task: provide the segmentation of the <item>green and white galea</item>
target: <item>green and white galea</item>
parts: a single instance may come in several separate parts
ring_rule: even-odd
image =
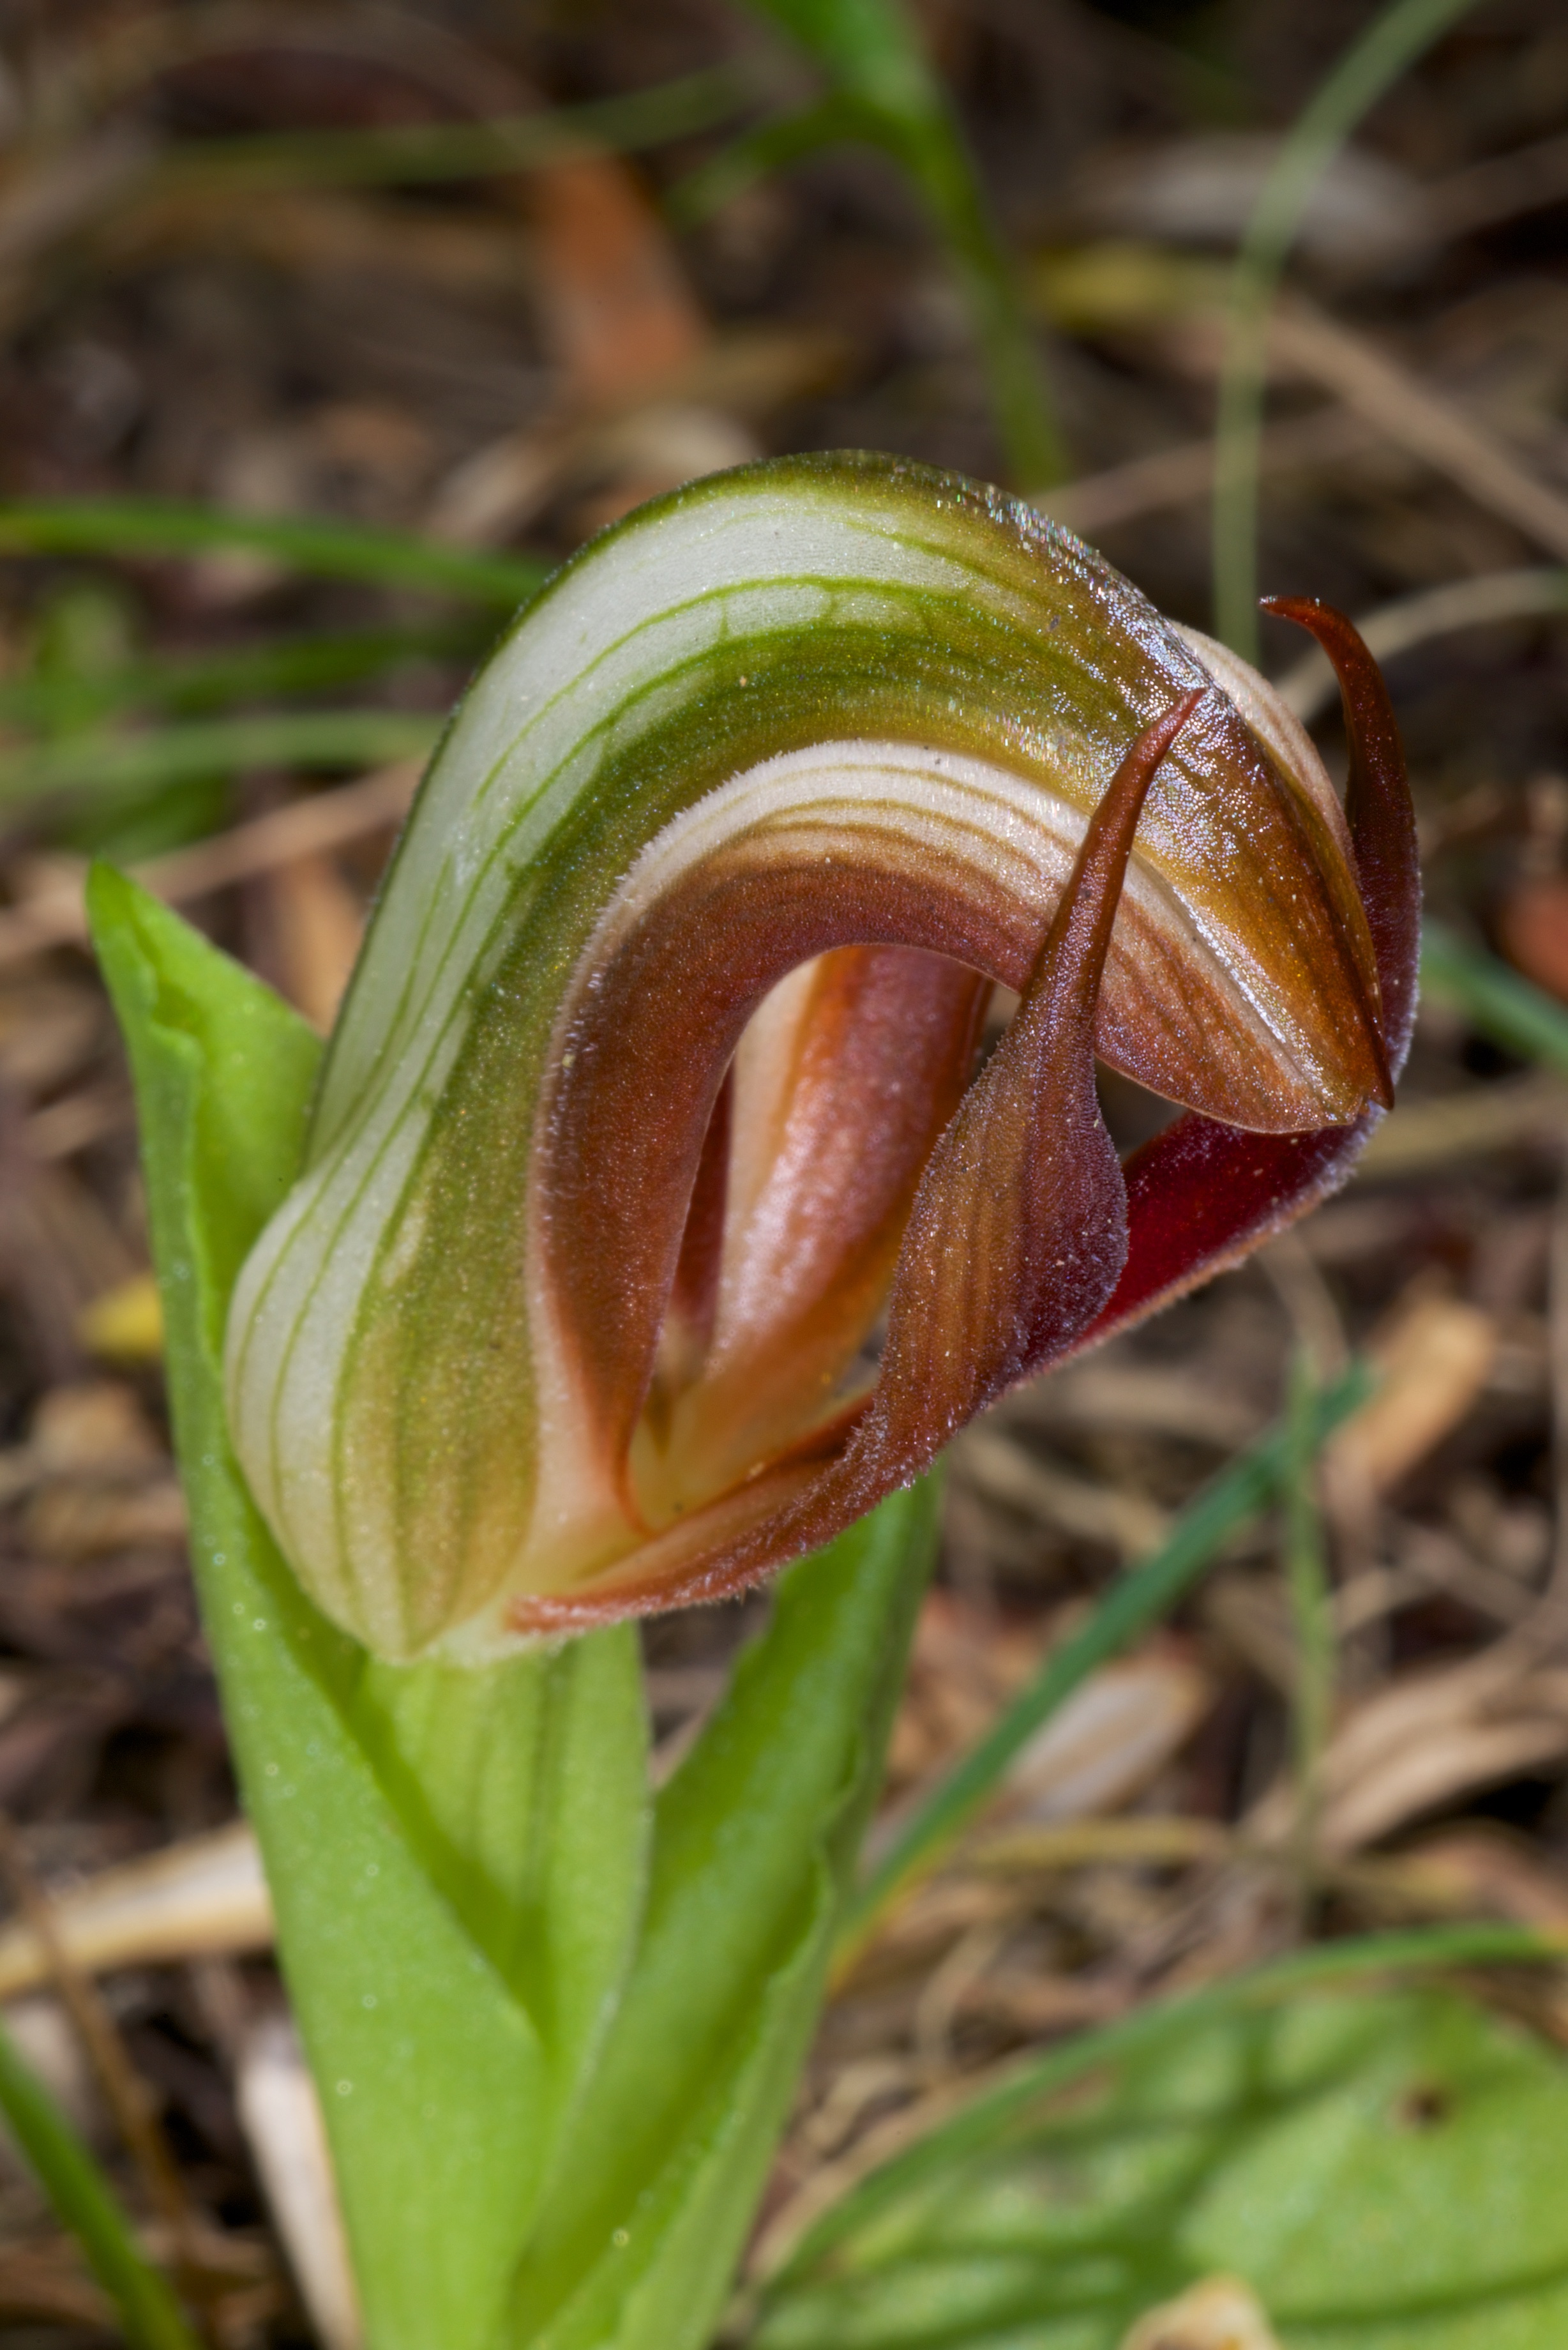
[[[485,1660],[531,1639],[732,1590],[815,1546],[928,1465],[956,1428],[1004,1388],[1228,1262],[1340,1180],[1389,1096],[1409,1029],[1416,898],[1407,794],[1382,685],[1349,626],[1320,606],[1281,606],[1321,636],[1341,672],[1357,754],[1344,809],[1305,733],[1255,671],[1168,620],[1092,550],[1010,498],[909,463],[835,454],[771,462],[710,479],[633,514],[566,566],[482,670],[439,749],[391,867],[318,1086],[302,1175],[245,1263],[227,1327],[228,1414],[244,1471],[282,1550],[317,1604],[381,1658]],[[1189,1112],[1120,1169],[1094,1101],[1095,1056]],[[999,984],[1022,1003],[977,1077],[981,1015]]]

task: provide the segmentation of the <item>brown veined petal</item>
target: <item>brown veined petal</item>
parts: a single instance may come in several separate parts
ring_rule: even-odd
[[[919,1173],[961,1097],[972,1065],[988,984],[975,973],[943,958],[898,947],[841,948],[803,966],[768,997],[744,1032],[725,1094],[733,1100],[724,1225],[705,1356],[694,1378],[662,1408],[658,1379],[632,1452],[638,1497],[655,1525],[713,1496],[827,1415],[882,1305]]]
[[[1095,1097],[1094,1014],[1138,812],[1161,760],[1204,696],[1191,691],[1137,739],[1096,808],[1037,967],[1003,1040],[944,1132],[921,1179],[898,1260],[880,1378],[873,1396],[728,1494],[579,1588],[514,1598],[507,1621],[522,1633],[576,1632],[609,1617],[723,1596],[824,1540],[929,1465],[955,1430],[995,1395],[1064,1351],[1113,1291],[1127,1247],[1122,1175]]]
[[[702,1142],[722,1074],[757,1003],[792,968],[834,947],[858,942],[922,948],[1022,990],[1037,961],[1083,828],[1075,811],[1031,781],[974,758],[893,743],[830,743],[783,756],[711,793],[655,839],[620,886],[586,950],[557,1027],[553,1087],[534,1174],[529,1295],[544,1302],[541,1392],[562,1395],[561,1420],[594,1431],[602,1485],[626,1462],[650,1383]],[[1316,941],[1314,1037],[1307,1066],[1294,1062],[1168,885],[1134,861],[1109,951],[1097,1028],[1101,1055],[1179,1101],[1196,1101],[1249,1127],[1293,1129],[1337,1114],[1350,1119],[1384,1077],[1355,962],[1304,849],[1296,862],[1297,816],[1282,795],[1261,798],[1243,762],[1236,784],[1273,847],[1257,872],[1260,934],[1283,937],[1287,904]],[[1238,727],[1230,702],[1210,695],[1184,752],[1205,758]],[[1300,963],[1303,941],[1290,934],[1290,961]]]
[[[1351,1125],[1283,1136],[1249,1135],[1191,1112],[1155,1138],[1127,1164],[1129,1255],[1116,1290],[1080,1342],[1087,1346],[1150,1314],[1228,1265],[1328,1196],[1345,1180],[1388,1105],[1386,1097]],[[1363,640],[1346,618],[1316,599],[1276,598],[1265,608],[1308,629],[1322,643],[1339,676],[1351,756],[1346,807],[1352,847],[1376,959],[1381,1041],[1392,1078],[1403,1070],[1414,1025],[1419,948],[1420,877],[1415,817],[1398,731],[1385,682]]]

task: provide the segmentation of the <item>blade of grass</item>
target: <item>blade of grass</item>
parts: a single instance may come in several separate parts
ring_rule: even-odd
[[[991,2153],[1012,2124],[1030,2118],[1042,2102],[1100,2068],[1212,2020],[1365,1978],[1483,1965],[1562,1963],[1568,1955],[1568,1940],[1514,1924],[1485,1921],[1395,1932],[1312,1946],[1200,1990],[1158,2000],[1019,2064],[1013,2073],[863,2179],[804,2231],[767,2276],[765,2292],[802,2272],[903,2195],[972,2157]]]
[[[344,130],[258,134],[182,142],[164,151],[155,171],[161,187],[186,181],[241,182],[248,187],[401,183],[472,179],[544,167],[589,148],[627,151],[647,149],[716,127],[755,101],[753,78],[732,67],[708,69],[615,98],[480,121],[398,124]]]
[[[140,2253],[130,2222],[99,2166],[47,2089],[21,2057],[8,2033],[0,2025],[0,2111],[62,2223],[78,2240],[96,2276],[112,2302],[131,2350],[200,2350],[195,2335],[184,2319],[171,2287]]]
[[[747,136],[732,158],[720,157],[687,192],[687,207],[720,201],[761,169],[846,137],[861,139],[890,153],[912,181],[941,237],[970,310],[1004,455],[1016,487],[1033,494],[1063,481],[1068,467],[1032,326],[1011,256],[995,223],[956,117],[909,17],[896,0],[751,0],[754,9],[783,27],[828,75],[833,92],[822,104]]]
[[[666,197],[666,210],[678,226],[692,226],[704,222],[762,179],[827,146],[843,141],[879,142],[877,120],[848,93],[836,91],[804,108],[774,117],[740,135],[676,183]]]
[[[277,713],[206,721],[118,735],[88,733],[29,746],[0,759],[0,807],[69,793],[89,793],[98,797],[145,795],[180,783],[267,767],[358,767],[428,754],[443,723],[432,716],[379,709]]]
[[[1038,1675],[1008,1706],[988,1733],[959,1762],[905,1823],[846,1907],[836,1950],[836,1972],[842,1978],[894,1899],[930,1868],[996,1791],[1003,1773],[1027,1742],[1089,1676],[1169,1611],[1206,1569],[1225,1540],[1273,1499],[1292,1457],[1293,1434],[1288,1421],[1275,1426],[1208,1485],[1180,1514],[1160,1550],[1116,1581],[1079,1631],[1049,1656]],[[1315,1400],[1310,1434],[1315,1449],[1370,1391],[1370,1374],[1355,1366]]]
[[[1333,1704],[1334,1668],[1334,1626],[1321,1520],[1314,1488],[1314,1471],[1321,1444],[1318,1383],[1304,1348],[1298,1347],[1291,1362],[1287,1404],[1287,1462],[1283,1483],[1286,1581],[1295,1632],[1297,1659],[1293,1722],[1297,1788],[1296,1853],[1302,1894],[1309,1899],[1316,1880],[1315,1847],[1322,1759],[1326,1746]]]
[[[1568,1008],[1483,950],[1462,940],[1441,922],[1428,919],[1423,924],[1421,970],[1422,990],[1434,1000],[1459,1010],[1476,1030],[1511,1053],[1568,1076]]]
[[[483,650],[491,625],[484,619],[462,618],[422,628],[370,629],[296,638],[208,655],[165,660],[133,660],[104,673],[27,676],[0,681],[0,722],[45,728],[79,723],[84,708],[97,720],[119,710],[138,707],[187,712],[218,708],[230,702],[306,694],[382,674],[404,663],[424,659],[472,659]]]
[[[1257,556],[1258,492],[1269,317],[1277,286],[1305,208],[1323,172],[1373,105],[1476,0],[1392,0],[1342,56],[1289,131],[1264,183],[1242,238],[1233,270],[1219,391],[1212,520],[1212,565],[1216,633],[1231,648],[1254,663],[1258,658]]]
[[[194,504],[130,497],[120,499],[49,499],[0,504],[0,553],[130,556],[202,555],[239,546],[262,552],[303,573],[448,594],[510,609],[532,598],[548,575],[548,567],[532,558],[469,551],[369,526],[295,517],[232,515]]]

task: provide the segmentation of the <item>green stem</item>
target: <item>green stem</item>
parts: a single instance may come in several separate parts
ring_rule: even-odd
[[[1366,113],[1409,67],[1474,4],[1476,0],[1391,0],[1341,57],[1286,136],[1257,201],[1236,256],[1219,390],[1212,522],[1215,632],[1232,649],[1254,663],[1258,658],[1257,551],[1259,479],[1269,319],[1279,280],[1308,203],[1324,171]]]
[[[170,2284],[141,2255],[130,2221],[103,2171],[58,2106],[18,2054],[8,2033],[0,2026],[0,2111],[63,2224],[77,2238],[96,2276],[112,2301],[130,2350],[200,2350]]]
[[[1206,1569],[1225,1541],[1273,1499],[1292,1457],[1293,1431],[1285,1422],[1270,1430],[1216,1479],[1180,1514],[1161,1549],[1115,1585],[1080,1630],[1050,1655],[1038,1676],[1009,1705],[989,1732],[951,1770],[904,1825],[846,1908],[836,1951],[836,1965],[841,1973],[864,1946],[892,1901],[934,1866],[988,1800],[1019,1752],[1085,1679],[1167,1615]],[[1368,1373],[1356,1366],[1315,1400],[1311,1432],[1315,1446],[1369,1393]]]

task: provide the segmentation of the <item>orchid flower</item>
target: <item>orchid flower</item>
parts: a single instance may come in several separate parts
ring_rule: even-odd
[[[226,1358],[231,1426],[253,1492],[299,1578],[324,1610],[383,1658],[487,1659],[522,1642],[735,1591],[819,1544],[927,1467],[962,1424],[1002,1393],[1228,1265],[1340,1181],[1391,1098],[1413,1019],[1417,912],[1414,822],[1383,683],[1349,623],[1315,603],[1275,603],[1320,639],[1341,675],[1353,753],[1345,807],[1303,728],[1254,670],[1159,614],[1091,549],[1008,498],[909,463],[841,455],[773,462],[710,479],[635,513],[566,565],[482,671],[435,758],[389,871],[322,1075],[302,1178],[255,1246],[234,1298]],[[1121,1167],[1096,1104],[1096,1056],[1185,1112]],[[1020,1003],[977,1076],[982,1016],[999,986]]]

